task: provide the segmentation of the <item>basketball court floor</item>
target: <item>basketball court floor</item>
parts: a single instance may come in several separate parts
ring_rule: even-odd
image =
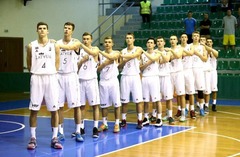
[[[176,120],[176,125],[169,125],[166,123],[161,127],[156,128],[154,125],[145,126],[142,130],[137,130],[135,121],[136,117],[135,106],[130,104],[128,115],[129,122],[126,128],[121,129],[120,133],[113,133],[113,109],[110,109],[109,126],[109,130],[99,134],[99,139],[92,138],[92,131],[93,121],[91,120],[92,114],[92,110],[88,108],[87,120],[85,122],[86,135],[84,135],[85,142],[76,142],[74,138],[71,138],[71,134],[74,130],[74,121],[72,117],[73,110],[65,109],[66,117],[64,121],[64,125],[65,139],[62,143],[64,148],[61,150],[55,150],[50,147],[50,141],[52,134],[49,115],[44,105],[39,114],[37,132],[37,146],[36,150],[27,150],[26,147],[29,140],[30,133],[29,124],[29,115],[28,106],[29,100],[20,100],[16,101],[12,101],[0,102],[0,157],[82,157],[105,156],[161,156],[232,156],[240,156],[240,101],[225,100],[217,101],[224,105],[218,106],[218,112],[209,114],[204,117],[199,117],[195,120],[188,118],[187,122],[181,123]],[[99,120],[99,125],[102,123]]]

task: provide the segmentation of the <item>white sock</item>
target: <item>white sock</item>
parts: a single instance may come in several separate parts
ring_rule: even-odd
[[[182,109],[181,111],[181,115],[184,116],[185,116],[185,109]]]
[[[98,128],[98,121],[94,121],[94,127]]]
[[[34,137],[36,140],[36,127],[30,127],[31,137]]]
[[[157,114],[158,118],[158,119],[162,119],[162,114],[160,113]]]
[[[209,103],[205,103],[205,106],[208,107],[209,105]]]
[[[119,121],[121,120],[117,119],[116,118],[115,124],[119,125]]]
[[[194,111],[194,105],[190,105],[191,110]]]
[[[126,113],[122,113],[122,119],[125,120],[126,120],[126,116],[127,114]]]
[[[144,117],[148,119],[149,118],[148,114],[149,115],[148,113],[144,113]]]
[[[107,117],[103,117],[103,124],[107,126],[108,126],[107,121]]]
[[[216,101],[218,100],[214,99],[213,100],[213,104],[217,105],[216,104]]]
[[[179,104],[178,106],[178,110],[181,110],[181,106]]]
[[[172,110],[168,110],[168,117],[172,117]]]
[[[142,113],[138,113],[137,116],[138,116],[138,120],[140,120],[141,122],[142,118]]]
[[[76,131],[74,132],[79,133],[80,133],[80,124],[76,124]]]
[[[58,131],[58,127],[52,127],[53,135],[52,134],[52,139],[55,137],[57,137]]]
[[[62,134],[63,134],[63,124],[59,124],[58,127],[58,132]]]
[[[82,120],[80,126],[83,130],[84,128],[84,120]]]

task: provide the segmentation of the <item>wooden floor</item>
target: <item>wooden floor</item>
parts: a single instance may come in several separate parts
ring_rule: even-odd
[[[198,116],[196,120],[189,119],[184,123],[176,122],[176,126],[192,126],[195,128],[190,130],[145,143],[140,144],[123,150],[114,152],[103,156],[106,157],[136,157],[157,157],[161,156],[168,157],[174,156],[181,157],[193,156],[198,157],[211,157],[240,156],[240,106],[222,106],[218,106],[218,112],[211,112],[203,118]],[[136,121],[135,105],[130,104],[128,108],[130,112],[127,116],[127,120],[132,122]],[[5,113],[21,115],[29,115],[28,109],[24,108],[22,109],[5,111],[0,113]],[[73,111],[65,108],[65,116],[72,119]],[[92,112],[91,108],[87,107],[86,119],[92,119]],[[44,116],[49,116],[49,112],[45,112],[45,107],[43,107],[39,115]],[[112,111],[109,115],[109,120],[114,120]],[[165,103],[163,103],[163,111],[165,111]],[[176,106],[174,106],[174,115],[176,111]],[[9,96],[13,99],[15,97]],[[168,125],[166,122],[164,125]]]

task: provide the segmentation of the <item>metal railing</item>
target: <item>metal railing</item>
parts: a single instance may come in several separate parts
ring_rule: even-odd
[[[98,27],[94,29],[91,34],[94,34],[97,30],[98,32],[98,38],[93,41],[92,44],[96,44],[97,41],[97,45],[100,45],[101,41],[100,41],[102,36],[111,28],[112,30],[112,35],[114,34],[115,26],[115,25],[120,19],[124,17],[124,25],[126,22],[126,13],[135,3],[136,2],[132,2],[129,4],[128,0],[125,0],[125,1],[120,4],[122,5],[120,5],[107,17],[106,18],[106,19],[97,26]],[[118,16],[119,17],[115,19],[114,16],[121,8],[124,8],[124,11]],[[111,24],[109,26],[105,27],[105,30],[101,30],[102,26],[107,23],[110,19],[112,20]]]

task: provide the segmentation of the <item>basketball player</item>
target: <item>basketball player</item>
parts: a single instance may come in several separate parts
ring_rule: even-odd
[[[194,95],[195,91],[194,80],[192,68],[193,61],[192,59],[193,51],[189,48],[191,48],[189,44],[187,44],[188,37],[186,33],[182,34],[180,39],[181,41],[181,46],[183,49],[183,70],[185,83],[186,99],[186,114],[188,113],[189,109],[189,104],[190,106],[190,117],[193,119],[197,118],[196,117],[194,107]]]
[[[65,51],[64,46],[70,44],[70,45],[78,41],[77,39],[72,38],[72,36],[75,26],[74,24],[70,22],[66,22],[64,25],[64,38],[58,41],[57,42],[61,49],[60,50],[60,65],[58,73],[59,75],[59,107],[60,107],[58,111],[59,115],[59,131],[58,136],[59,140],[64,140],[63,124],[64,118],[63,112],[64,104],[67,100],[68,107],[74,109],[74,118],[76,126],[76,141],[81,142],[85,140],[81,137],[80,130],[81,115],[80,108],[80,98],[79,81],[77,73],[78,67],[77,63],[78,61],[78,55],[74,52],[78,50],[66,50]]]
[[[58,131],[59,118],[57,110],[59,109],[58,104],[58,86],[57,71],[59,67],[59,53],[60,49],[52,40],[48,39],[48,24],[42,22],[38,22],[37,27],[38,39],[30,43],[27,48],[27,67],[31,74],[31,78],[30,91],[31,91],[30,98],[29,111],[30,109],[30,115],[29,119],[31,136],[30,141],[27,146],[27,149],[33,150],[37,147],[36,138],[37,116],[42,104],[44,98],[46,104],[47,110],[51,112],[51,124],[53,132],[51,143],[51,147],[57,149],[61,149],[63,148],[57,137]]]
[[[133,45],[135,40],[134,35],[133,33],[127,33],[125,38],[127,44],[127,48],[125,48],[121,51],[119,69],[122,69],[121,75],[122,74],[120,82],[120,91],[122,106],[122,118],[121,127],[125,127],[127,125],[126,121],[127,115],[127,105],[130,101],[130,93],[132,93],[132,101],[137,104],[136,105],[137,115],[138,116],[137,129],[142,129],[142,115],[143,107],[142,100],[143,102],[142,93],[142,86],[140,76],[140,68],[139,66],[140,58],[142,51],[143,51],[141,47],[137,47]]]
[[[100,56],[100,64],[98,68],[98,72],[100,72],[99,90],[100,92],[100,105],[102,112],[103,124],[99,127],[98,131],[104,131],[108,130],[107,115],[108,117],[108,108],[113,105],[114,107],[115,119],[115,123],[113,131],[114,133],[118,133],[120,130],[119,124],[120,118],[120,108],[121,104],[120,97],[120,88],[118,78],[119,73],[118,68],[118,59],[120,55],[120,52],[112,49],[114,44],[112,37],[105,37],[104,42],[105,51],[99,51],[100,53],[99,58]]]
[[[185,112],[185,87],[183,69],[182,59],[183,55],[183,49],[179,46],[177,45],[178,41],[177,36],[173,35],[171,37],[170,35],[170,40],[171,48],[165,48],[166,50],[171,52],[171,68],[172,68],[171,72],[171,76],[174,88],[176,92],[177,98],[179,101],[181,108],[181,116],[179,120],[181,122],[182,122],[186,121]]]
[[[212,100],[213,102],[212,107],[212,111],[215,112],[217,111],[216,108],[217,90],[218,92],[217,83],[217,77],[218,79],[217,72],[217,63],[218,51],[213,48],[213,42],[211,38],[208,38],[206,42],[206,45],[204,45],[206,49],[210,55],[210,63],[211,67],[210,76],[211,80],[210,78],[210,88],[212,95]],[[210,97],[210,95],[205,95],[205,105],[208,106]]]
[[[78,73],[80,85],[80,99],[81,107],[80,105],[81,114],[82,118],[81,119],[82,121],[80,125],[80,129],[81,135],[85,134],[84,124],[85,110],[86,101],[88,101],[88,103],[93,109],[93,118],[94,122],[93,133],[93,138],[99,138],[98,131],[99,106],[100,102],[97,75],[98,60],[99,48],[91,45],[92,41],[92,36],[90,33],[86,32],[82,34],[82,42],[78,41],[70,45],[66,45],[65,44],[64,49],[69,50],[74,50],[78,49],[80,50],[78,66]],[[72,133],[73,138],[75,135],[76,137],[76,133]]]
[[[147,52],[143,51],[143,55],[142,53],[140,68],[142,72],[142,88],[143,92],[144,110],[144,115],[143,126],[148,125],[149,125],[149,103],[151,102],[156,105],[157,111],[157,120],[155,126],[158,127],[162,126],[162,108],[160,100],[161,100],[160,91],[159,72],[159,63],[160,53],[153,49],[156,45],[155,41],[156,42],[154,38],[151,37],[147,39],[146,47],[147,45]]]
[[[207,61],[207,53],[205,47],[199,43],[200,37],[200,35],[198,31],[196,31],[192,33],[193,42],[191,46],[191,50],[195,51],[194,52],[193,59],[193,71],[195,82],[195,90],[197,90],[197,100],[200,106],[200,116],[204,116],[205,115],[203,106],[204,104],[204,97],[203,92],[205,88],[205,84],[204,73],[203,69],[204,63],[205,62]]]
[[[160,53],[160,57],[159,64],[160,62],[159,69],[159,73],[160,91],[161,96],[166,102],[166,116],[162,119],[165,121],[169,120],[168,121],[170,125],[174,125],[175,123],[175,122],[172,116],[172,107],[173,91],[171,79],[170,74],[170,60],[171,54],[168,50],[167,52],[164,47],[166,43],[164,38],[160,36],[158,37],[157,38],[157,49]],[[154,114],[154,110],[153,108],[153,112]]]

